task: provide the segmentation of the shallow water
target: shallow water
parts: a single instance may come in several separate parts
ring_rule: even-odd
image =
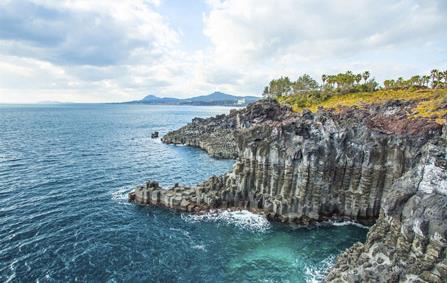
[[[188,122],[194,117],[205,117],[228,112],[228,108],[210,107],[124,105],[0,105],[0,282],[16,282],[117,281],[187,282],[305,282],[320,278],[337,254],[357,241],[363,241],[367,230],[352,225],[297,228],[267,222],[258,216],[243,212],[226,213],[198,218],[190,215],[182,215],[160,208],[136,206],[127,203],[127,191],[148,179],[155,179],[165,186],[178,182],[192,185],[212,175],[221,174],[231,169],[233,161],[212,159],[201,150],[187,147],[167,145],[150,138],[150,132],[157,130],[163,134]]]

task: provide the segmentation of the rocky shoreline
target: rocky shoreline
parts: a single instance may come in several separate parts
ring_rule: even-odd
[[[260,103],[255,103],[245,108],[238,110],[231,110],[228,115],[220,115],[206,119],[200,118],[193,119],[192,122],[177,130],[168,133],[161,138],[163,142],[169,144],[180,144],[200,148],[206,151],[210,155],[216,158],[233,159],[238,157],[238,147],[236,139],[236,134],[243,130],[268,121],[281,121],[292,112],[286,107],[280,107],[275,101],[267,100]]]
[[[278,105],[275,101],[260,101],[240,110],[234,110],[229,114],[206,119],[194,119],[192,123],[163,137],[165,143],[183,144],[199,147],[207,151],[210,155],[221,158],[237,158],[233,170],[222,176],[215,176],[192,188],[177,185],[169,189],[161,189],[157,182],[152,181],[135,189],[129,196],[129,200],[142,204],[158,205],[178,210],[198,213],[212,209],[245,209],[266,215],[270,219],[291,223],[307,224],[330,219],[348,219],[364,223],[376,223],[370,230],[366,243],[355,245],[341,255],[325,280],[329,282],[447,282],[447,258],[446,254],[447,238],[447,128],[427,119],[415,119],[407,116],[413,106],[412,102],[394,101],[362,108],[347,108],[336,111],[319,109],[316,113],[294,113],[287,107]]]

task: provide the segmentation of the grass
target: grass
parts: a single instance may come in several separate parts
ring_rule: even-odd
[[[446,124],[447,114],[447,89],[442,91],[434,92],[433,96],[426,100],[419,102],[417,106],[413,110],[413,115],[417,117],[422,117],[434,119],[437,123],[442,124]]]
[[[417,102],[410,116],[412,118],[422,117],[432,119],[440,124],[446,124],[447,112],[447,89],[440,89],[436,90],[430,89],[422,90],[380,90],[373,92],[368,92],[341,94],[330,96],[322,94],[317,95],[313,94],[285,96],[277,97],[278,101],[283,104],[287,104],[292,106],[293,111],[300,112],[305,108],[311,111],[316,112],[320,106],[327,109],[333,109],[337,110],[343,107],[357,107],[362,108],[372,104],[380,104],[388,101],[395,100],[413,101]]]

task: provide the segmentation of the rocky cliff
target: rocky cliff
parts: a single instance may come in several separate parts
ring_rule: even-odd
[[[235,138],[236,134],[243,129],[247,129],[254,125],[260,124],[269,121],[279,121],[292,113],[289,108],[280,106],[274,101],[268,100],[261,103],[254,103],[245,108],[238,110],[232,110],[229,115],[219,115],[215,117],[211,117],[206,119],[198,118],[193,119],[191,123],[175,131],[170,132],[163,137],[162,141],[168,144],[182,144],[203,149],[210,155],[216,158],[236,158],[238,155],[238,150]]]
[[[297,114],[271,101],[256,103],[241,111],[233,111],[230,115],[195,121],[176,132],[168,134],[163,140],[169,143],[182,143],[203,148],[212,154],[222,157],[239,156],[232,171],[222,176],[214,177],[191,189],[179,186],[166,190],[160,188],[156,182],[150,182],[130,193],[130,199],[139,203],[160,205],[176,209],[196,212],[216,208],[243,208],[264,214],[270,218],[285,222],[307,223],[333,218],[349,219],[370,223],[377,221],[370,231],[366,243],[356,245],[341,255],[326,279],[331,282],[391,282],[424,280],[430,282],[445,282],[447,261],[446,254],[447,223],[446,128],[428,119],[413,119],[407,115],[414,105],[410,102],[393,102],[361,108],[348,108],[335,111],[321,109],[315,113],[305,112]]]
[[[382,207],[378,221],[369,231],[366,243],[355,245],[341,255],[327,277],[327,282],[447,282],[447,256],[446,252],[447,238],[447,128],[445,127],[443,137],[434,139],[425,145],[421,151],[421,156],[415,166],[392,184],[382,201]]]

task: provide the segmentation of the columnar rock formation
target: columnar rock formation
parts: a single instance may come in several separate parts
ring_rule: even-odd
[[[231,129],[228,135],[232,145],[236,145],[238,158],[232,171],[222,176],[213,177],[194,188],[176,187],[166,190],[160,189],[156,183],[150,182],[130,193],[130,199],[140,203],[161,205],[177,209],[196,212],[216,208],[243,208],[262,213],[271,218],[286,222],[307,223],[332,218],[347,218],[364,222],[378,221],[370,230],[366,244],[356,245],[342,255],[326,279],[335,282],[365,282],[425,280],[431,282],[445,282],[446,274],[447,202],[447,186],[446,127],[443,135],[441,126],[429,120],[411,119],[406,115],[413,106],[411,102],[394,102],[362,109],[342,109],[338,111],[319,110],[316,114],[308,112],[295,114],[273,102],[259,102],[244,110],[232,112],[229,116],[197,121],[168,136],[167,142],[180,142],[202,147],[211,152],[229,152],[217,143],[209,142],[223,130]],[[202,137],[202,129],[204,144],[199,144]]]
[[[339,257],[335,266],[327,277],[327,282],[447,282],[447,256],[446,252],[447,238],[447,127],[444,127],[444,138],[432,139],[421,151],[421,156],[415,166],[392,184],[382,201],[382,209],[379,219],[369,232],[366,243],[353,246]]]

